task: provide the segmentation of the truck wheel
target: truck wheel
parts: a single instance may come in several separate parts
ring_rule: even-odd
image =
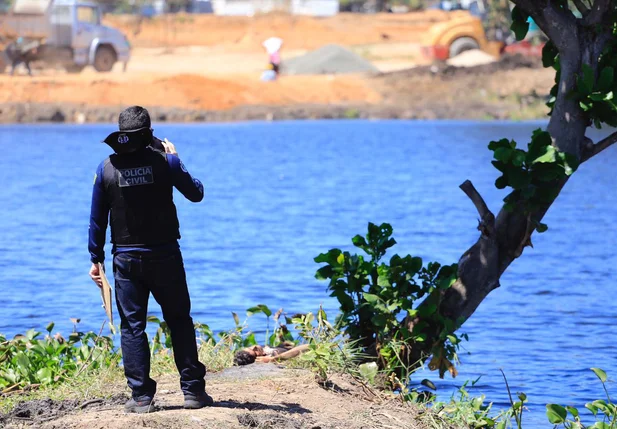
[[[449,53],[450,59],[464,52],[469,50],[480,49],[478,42],[474,39],[470,37],[462,37],[453,41],[449,49]]]
[[[116,54],[114,50],[110,47],[106,46],[100,46],[97,50],[95,56],[94,63],[93,65],[96,71],[101,72],[107,72],[111,71],[116,61]]]

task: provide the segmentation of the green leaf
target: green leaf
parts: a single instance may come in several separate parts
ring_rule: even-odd
[[[354,245],[355,246],[360,248],[364,250],[364,249],[368,247],[368,245],[364,237],[360,236],[361,235],[356,235],[356,236],[352,238],[352,242]]]
[[[529,30],[530,23],[526,21],[514,20],[513,21],[510,28],[515,34],[517,40],[520,41],[524,40]],[[517,8],[518,7],[513,8],[516,10]]]
[[[531,161],[532,164],[539,163],[550,163],[555,161],[555,159],[556,151],[554,147],[549,145],[541,149],[541,154],[539,154],[536,158]]]
[[[604,383],[607,381],[607,376],[605,372],[601,369],[597,368],[590,368],[600,380],[603,384]]]
[[[542,61],[545,68],[553,67],[555,63],[555,60],[558,54],[558,51],[553,42],[549,41],[544,45],[542,52]]]
[[[517,167],[522,167],[526,159],[526,154],[524,151],[520,150],[515,150],[511,157],[512,159],[512,164]]]
[[[429,304],[427,305],[423,305],[418,308],[418,314],[421,318],[425,318],[430,316],[435,313],[437,309],[437,305],[435,304]]]
[[[317,270],[315,277],[318,280],[326,280],[332,277],[334,273],[331,266],[327,265]]]
[[[250,333],[245,339],[244,342],[244,346],[247,347],[252,346],[257,344],[257,342],[255,338],[255,334],[254,333]]]
[[[52,331],[55,325],[54,322],[52,322],[48,324],[46,328],[46,331],[51,334]]]
[[[497,189],[503,189],[507,187],[508,185],[508,180],[506,176],[505,175],[501,175],[495,182],[495,185]]]
[[[147,322],[151,322],[160,325],[161,321],[155,316],[148,316],[147,318]]]
[[[590,403],[586,403],[588,404],[585,404],[585,408],[587,408],[594,416],[597,415],[598,411],[598,408],[594,405]]]
[[[23,370],[27,370],[30,364],[30,361],[27,355],[22,352],[21,352],[16,355],[16,359],[18,367]]]
[[[377,295],[368,293],[364,293],[363,296],[366,301],[371,304],[374,305],[381,302],[381,300]]]
[[[51,384],[53,381],[53,373],[51,369],[49,368],[40,368],[36,373],[36,377],[38,381],[42,384]]]
[[[435,391],[437,390],[437,388],[434,383],[430,380],[426,379],[423,379],[420,384],[426,387]]]
[[[260,304],[259,306],[262,310],[264,314],[268,317],[269,317],[273,314],[269,307],[263,304]]]
[[[373,383],[378,373],[378,365],[374,362],[368,362],[362,364],[358,366],[359,371],[363,378],[367,379],[371,383]]]
[[[415,274],[419,272],[422,268],[423,263],[422,258],[418,257],[412,257],[408,268],[409,272]]]
[[[536,229],[538,233],[543,233],[547,231],[548,230],[548,226],[547,225],[542,223],[538,223]]]
[[[499,148],[511,148],[509,139],[501,139],[503,140],[495,141],[491,141],[488,146],[489,150],[494,151],[498,149]]]
[[[602,101],[609,101],[613,100],[614,96],[614,95],[613,91],[611,91],[607,93],[600,92],[594,93],[589,96],[590,99],[597,102]]]
[[[263,311],[260,306],[255,306],[246,310],[247,316],[252,316],[255,314],[262,313]]]
[[[327,263],[331,265],[336,265],[336,261],[338,257],[342,252],[340,249],[332,249],[327,252],[328,253],[323,253],[314,258],[315,263]]]
[[[571,413],[573,417],[577,418],[579,416],[579,412],[578,409],[575,408],[570,406],[567,406],[566,409]]]
[[[501,147],[497,149],[496,149],[494,153],[495,160],[496,159],[504,163],[508,163],[510,159],[510,157],[513,151],[510,147]]]
[[[589,103],[583,102],[581,101],[579,104],[580,108],[585,112],[587,112],[593,108],[593,103]]]
[[[547,410],[546,414],[550,423],[555,424],[561,424],[565,422],[567,415],[567,410],[563,407],[559,405],[555,404],[547,404],[546,406]]]
[[[240,321],[238,316],[237,313],[233,312],[232,311],[232,315],[236,326],[239,326],[240,325]]]
[[[614,82],[614,67],[605,67],[601,72],[598,81],[597,89],[601,92],[606,92],[610,91],[613,86]]]
[[[517,189],[522,189],[528,187],[531,181],[531,176],[524,170],[520,168],[511,168],[508,172],[508,183],[512,188]]]
[[[378,286],[383,287],[391,287],[391,283],[389,277],[386,275],[380,275],[378,278]]]

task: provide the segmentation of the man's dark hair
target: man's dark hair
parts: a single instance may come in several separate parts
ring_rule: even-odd
[[[140,106],[133,106],[126,109],[120,113],[119,118],[119,130],[124,131],[133,130],[143,128],[151,128],[151,121],[150,116],[147,110]]]

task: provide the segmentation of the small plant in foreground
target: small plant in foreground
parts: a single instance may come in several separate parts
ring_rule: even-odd
[[[31,385],[37,386],[54,384],[65,381],[84,371],[87,367],[92,368],[108,367],[117,364],[116,354],[111,337],[98,335],[93,332],[84,333],[76,330],[80,319],[72,319],[75,326],[74,330],[67,339],[59,334],[51,335],[55,324],[51,323],[46,327],[47,333],[42,339],[41,333],[31,329],[24,335],[17,335],[11,341],[0,335],[0,392],[5,392]]]
[[[606,400],[601,399],[585,404],[585,408],[591,412],[597,421],[591,426],[585,426],[581,421],[579,410],[577,408],[570,406],[565,407],[557,404],[546,404],[548,421],[556,426],[555,428],[562,426],[567,429],[612,429],[617,427],[617,405],[612,402],[606,386],[607,376],[603,370],[598,368],[590,368],[602,383],[606,396]]]
[[[431,422],[437,427],[442,427],[444,421],[451,424],[474,428],[494,428],[496,424],[496,420],[488,416],[492,407],[492,402],[485,406],[485,394],[478,397],[472,397],[468,392],[467,387],[470,381],[466,381],[458,390],[458,396],[453,395],[449,403],[437,402],[433,403],[433,413],[428,416],[434,416],[441,421],[437,422],[435,421]],[[473,386],[480,380],[478,378],[470,384]]]
[[[361,356],[358,348],[353,342],[345,341],[340,330],[328,321],[326,312],[320,307],[317,313],[317,317],[311,312],[304,315],[298,315],[292,319],[299,336],[303,342],[309,346],[309,350],[301,356],[298,363],[313,370],[319,381],[326,382],[332,372],[349,373],[353,376],[358,376],[357,362]]]

